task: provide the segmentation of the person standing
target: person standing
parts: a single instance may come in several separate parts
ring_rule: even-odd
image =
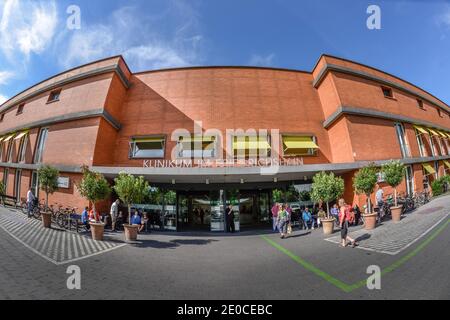
[[[27,214],[28,218],[32,218],[33,206],[35,199],[35,197],[31,189],[29,189],[27,193]]]
[[[289,214],[287,210],[286,209],[286,205],[284,205],[280,207],[280,210],[278,214],[279,228],[278,226],[281,236],[282,239],[286,239],[285,238],[287,234],[287,230],[289,221]]]
[[[112,203],[110,212],[112,225],[112,232],[116,232],[116,225],[118,216],[118,212],[120,201],[119,199]]]
[[[234,217],[233,206],[230,204],[227,208],[225,214],[226,212],[226,220],[227,228],[227,232],[234,233],[235,231],[235,224]]]
[[[348,244],[349,241],[353,248],[357,246],[358,245],[356,241],[349,236],[348,235],[349,223],[352,207],[346,204],[344,199],[340,199],[339,202],[340,212],[339,217],[341,232],[341,238],[342,242],[341,245],[345,248]]]
[[[278,220],[279,204],[277,203],[275,203],[272,208],[271,210],[272,214],[273,226],[273,232],[277,232],[278,228]]]

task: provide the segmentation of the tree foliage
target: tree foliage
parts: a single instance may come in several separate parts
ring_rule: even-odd
[[[77,185],[78,190],[83,197],[89,201],[92,202],[94,211],[96,214],[95,203],[108,198],[111,192],[111,188],[108,182],[102,174],[96,172],[90,171],[88,167],[84,166],[82,169],[83,177],[81,181]]]
[[[322,172],[315,175],[313,179],[312,189],[311,194],[311,199],[316,202],[320,202],[321,201],[327,203],[327,211],[329,215],[329,202],[336,200],[344,194],[345,187],[344,180],[340,177],[336,177],[333,172],[329,174]]]
[[[59,172],[57,169],[47,165],[38,169],[38,179],[40,187],[46,194],[46,205],[48,208],[48,198],[49,194],[53,194],[58,188],[58,184]]]

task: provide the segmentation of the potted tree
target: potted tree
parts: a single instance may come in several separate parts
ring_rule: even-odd
[[[105,225],[102,223],[100,223],[96,209],[96,203],[109,197],[111,190],[110,186],[108,182],[102,174],[96,172],[90,171],[87,166],[83,166],[82,169],[83,177],[81,181],[77,186],[80,193],[87,200],[92,203],[95,219],[96,217],[96,222],[90,222],[92,238],[96,241],[102,241],[104,234],[104,229]]]
[[[367,203],[368,213],[363,214],[365,225],[366,230],[373,230],[376,226],[376,222],[377,214],[373,212],[371,202],[371,195],[373,192],[378,179],[377,176],[377,169],[374,163],[369,165],[363,168],[355,175],[354,180],[354,187],[357,193],[366,195],[367,199]]]
[[[312,189],[311,194],[311,199],[316,202],[325,202],[327,207],[326,218],[321,219],[323,226],[323,230],[324,234],[328,235],[334,233],[335,218],[331,216],[330,212],[329,203],[332,201],[336,200],[343,195],[344,191],[344,180],[340,177],[336,177],[333,172],[329,174],[322,172],[315,175],[313,179]]]
[[[38,179],[40,188],[44,191],[46,195],[46,199],[45,208],[41,214],[43,224],[44,228],[51,228],[51,222],[52,214],[49,209],[48,202],[49,194],[53,194],[58,188],[59,171],[55,168],[46,165],[38,169]]]
[[[391,208],[392,219],[394,222],[398,222],[401,220],[402,210],[402,206],[398,206],[397,192],[397,188],[402,182],[404,178],[405,174],[405,166],[401,162],[397,160],[397,161],[392,160],[382,166],[382,171],[384,174],[386,183],[391,186],[394,190],[394,207]]]
[[[141,203],[149,193],[149,185],[147,181],[141,176],[138,178],[132,175],[125,173],[120,173],[118,177],[115,180],[115,184],[114,189],[120,199],[128,208],[129,223],[124,225],[126,241],[136,241],[139,226],[131,225],[131,205]]]

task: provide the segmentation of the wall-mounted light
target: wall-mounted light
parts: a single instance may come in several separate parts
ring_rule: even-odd
[[[304,181],[307,181],[308,179],[308,177],[306,176],[304,176]]]
[[[206,184],[209,185],[210,184],[210,180],[208,179],[206,179]]]
[[[278,178],[275,177],[274,179],[274,183],[277,183],[278,182]]]
[[[176,184],[176,180],[174,179],[172,179],[172,184],[175,185]]]
[[[246,183],[245,182],[244,179],[241,179],[240,182],[242,184]]]

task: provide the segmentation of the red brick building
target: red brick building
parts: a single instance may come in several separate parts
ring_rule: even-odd
[[[323,170],[336,172],[346,180],[346,201],[362,204],[366,199],[353,193],[352,178],[358,169],[370,162],[381,164],[391,159],[401,159],[408,167],[408,173],[399,191],[410,193],[422,190],[424,177],[431,180],[450,172],[450,108],[438,98],[406,81],[379,70],[344,59],[322,55],[312,72],[267,68],[239,67],[200,67],[132,73],[122,57],[114,57],[89,64],[61,73],[18,94],[0,106],[0,178],[5,183],[8,196],[24,199],[30,186],[43,199],[43,193],[38,191],[36,170],[43,164],[50,164],[61,171],[61,188],[50,198],[50,202],[81,208],[87,204],[78,194],[75,184],[80,178],[80,166],[87,165],[112,180],[121,171],[145,176],[155,188],[173,191],[171,201],[148,205],[147,209],[159,215],[159,223],[167,229],[178,230],[195,225],[223,231],[223,204],[234,198],[238,219],[242,225],[254,225],[268,221],[273,189],[285,190],[291,185],[308,186],[314,174]]]

